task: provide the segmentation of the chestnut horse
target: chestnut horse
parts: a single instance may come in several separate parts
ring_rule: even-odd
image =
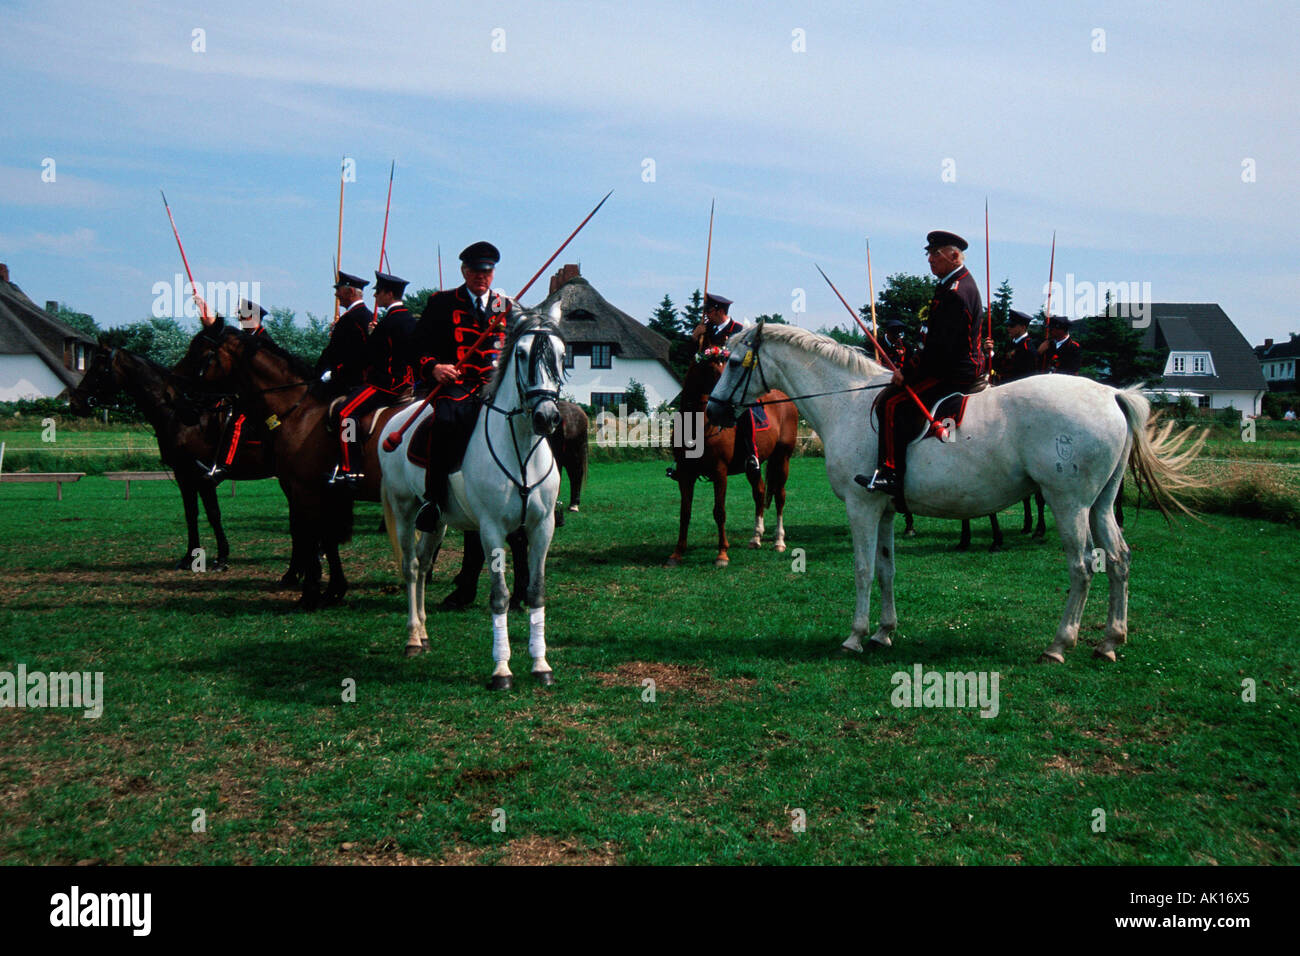
[[[796,446],[798,413],[786,394],[775,389],[760,396],[757,401],[765,406],[770,425],[754,435],[755,453],[760,463],[767,460],[766,487],[761,474],[754,476],[746,475],[746,453],[736,448],[736,428],[705,425],[704,416],[707,399],[722,373],[725,357],[695,363],[688,372],[681,397],[681,419],[674,421],[673,451],[675,466],[667,474],[678,483],[680,492],[679,534],[676,546],[666,564],[677,567],[685,554],[696,480],[703,478],[714,483],[714,517],[718,531],[718,551],[714,566],[727,567],[729,545],[725,529],[725,504],[728,474],[744,474],[751,485],[755,507],[755,532],[748,546],[760,548],[764,531],[764,510],[775,500],[777,511],[777,528],[774,548],[779,552],[786,550],[783,515],[790,459]],[[703,436],[702,451],[697,445],[690,435]],[[699,425],[693,428],[686,422],[688,416]],[[684,426],[680,434],[676,429],[679,423]]]

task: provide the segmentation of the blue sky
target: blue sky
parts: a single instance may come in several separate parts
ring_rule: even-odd
[[[812,266],[820,262],[854,305],[867,300],[865,241],[870,236],[876,289],[891,272],[922,272],[925,231],[948,228],[972,240],[969,263],[984,288],[983,202],[990,202],[993,285],[1009,277],[1023,311],[1040,308],[1054,229],[1058,281],[1149,283],[1154,301],[1219,302],[1253,344],[1299,328],[1300,275],[1288,246],[1300,223],[1298,85],[1300,14],[1294,4],[1124,3],[497,3],[117,4],[0,2],[5,135],[0,142],[0,259],[33,300],[58,299],[110,326],[149,316],[155,282],[170,282],[181,266],[157,190],[165,188],[198,282],[260,282],[262,305],[330,314],[340,158],[355,159],[357,180],[347,185],[342,268],[368,275],[377,265],[389,161],[397,161],[387,250],[393,270],[419,287],[437,285],[437,244],[450,286],[462,246],[487,238],[504,252],[496,283],[513,295],[607,190],[615,194],[564,255],[612,302],[644,322],[667,291],[679,305],[703,281],[709,202],[717,198],[710,288],[734,299],[737,318],[775,311],[811,329],[848,320]],[[546,293],[543,278],[524,301]]]

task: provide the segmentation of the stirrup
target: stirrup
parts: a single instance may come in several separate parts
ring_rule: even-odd
[[[427,533],[431,533],[436,531],[441,521],[441,509],[436,502],[426,501],[416,516],[415,523],[416,529]]]

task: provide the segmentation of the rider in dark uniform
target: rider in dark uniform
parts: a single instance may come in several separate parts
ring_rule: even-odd
[[[1070,320],[1064,317],[1051,317],[1048,334],[1038,350],[1041,363],[1041,370],[1046,373],[1078,375],[1081,365],[1081,346],[1070,335]]]
[[[980,293],[969,270],[964,265],[964,252],[969,244],[961,237],[945,230],[928,233],[926,250],[932,273],[939,278],[928,312],[921,348],[913,354],[876,401],[879,416],[878,465],[874,476],[856,475],[854,480],[867,489],[901,497],[906,445],[914,438],[924,417],[914,398],[902,386],[908,385],[926,407],[949,393],[977,391],[988,382],[982,331],[984,312]]]
[[[709,347],[724,347],[731,336],[742,331],[745,326],[729,317],[728,312],[733,300],[710,293],[705,298],[705,319],[692,333],[698,355]],[[753,408],[737,419],[735,440],[737,453],[745,455],[747,475],[757,477],[760,467],[755,451]]]
[[[363,384],[350,390],[339,414],[342,461],[329,480],[355,483],[365,476],[361,473],[352,471],[350,449],[360,431],[359,423],[365,415],[386,405],[398,404],[410,398],[414,379],[411,341],[416,321],[401,299],[408,280],[375,271],[375,314],[365,342]],[[355,423],[349,428],[349,418]]]
[[[363,291],[370,281],[339,271],[334,289],[342,311],[331,331],[330,338],[317,363],[315,369],[324,384],[326,393],[333,396],[342,395],[363,383],[365,368],[364,362],[367,333],[373,315],[363,302]]]
[[[490,286],[501,254],[490,242],[475,242],[460,253],[464,283],[454,290],[442,291],[430,298],[416,328],[412,346],[423,391],[440,388],[433,402],[434,415],[426,473],[425,503],[416,518],[416,527],[424,531],[435,530],[440,520],[448,475],[459,466],[480,409],[479,392],[495,371],[505,336],[513,319],[513,301]],[[475,344],[488,329],[492,329],[476,350]]]
[[[898,319],[891,319],[883,324],[884,335],[880,344],[896,367],[902,368],[906,362],[908,348],[904,340],[907,325]]]
[[[1007,322],[1008,330],[1011,341],[1009,348],[995,359],[995,370],[999,384],[1003,384],[1035,374],[1038,370],[1038,359],[1037,350],[1030,338],[1028,331],[1030,317],[1024,313],[1013,309],[1009,311]]]
[[[266,429],[250,422],[246,413],[236,405],[231,413],[232,417],[222,434],[222,440],[217,443],[217,459],[208,471],[208,477],[215,483],[219,483],[232,469],[241,445],[246,442],[259,443],[265,440]],[[262,324],[262,319],[268,313],[260,305],[241,298],[237,312],[241,333],[265,343],[272,343]],[[256,433],[256,437],[250,437],[250,432]]]

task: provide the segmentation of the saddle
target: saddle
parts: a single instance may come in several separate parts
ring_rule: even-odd
[[[941,398],[931,406],[930,412],[935,421],[942,423],[950,419],[953,427],[960,427],[963,421],[969,397],[988,387],[988,377],[983,376],[973,384],[969,392],[953,392]],[[912,441],[922,440],[936,433],[928,421],[922,424],[922,429]]]
[[[326,419],[326,429],[332,434],[337,434],[341,426],[341,415],[342,409],[351,396],[345,394],[335,398],[329,403]],[[382,405],[363,414],[360,418],[360,429],[364,436],[368,437],[374,432],[381,413],[394,406]]]
[[[416,426],[407,445],[407,455],[408,461],[420,468],[429,468],[438,417],[434,414],[425,416]],[[473,431],[473,425],[465,429],[458,447],[448,448],[449,454],[447,459],[448,473],[458,472]]]
[[[757,405],[749,409],[753,418],[753,431],[755,434],[770,429],[772,425],[767,409],[761,405]]]

